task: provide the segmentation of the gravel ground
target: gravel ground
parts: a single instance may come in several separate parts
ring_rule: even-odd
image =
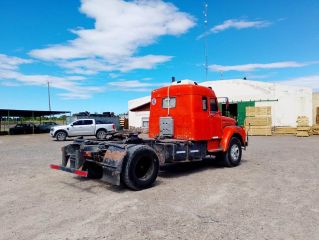
[[[154,187],[140,192],[131,191],[123,187],[114,187],[99,181],[88,180],[48,168],[50,163],[60,163],[60,148],[64,143],[54,141],[46,134],[42,135],[8,136],[0,136],[0,239],[228,239],[277,239],[295,239],[310,240],[319,239],[319,160],[318,156],[319,144],[319,137],[300,138],[283,136],[271,137],[252,137],[247,151],[243,153],[243,160],[241,166],[234,168],[224,168],[212,163],[205,162],[174,165],[162,169]]]

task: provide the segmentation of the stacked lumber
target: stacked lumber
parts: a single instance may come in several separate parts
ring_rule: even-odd
[[[296,135],[297,131],[297,128],[293,127],[275,127],[274,132],[275,135]]]
[[[271,116],[271,107],[269,106],[265,107],[246,107],[246,116],[254,117],[257,116]]]
[[[311,133],[314,135],[319,135],[319,125],[314,125],[311,130]]]
[[[308,117],[304,116],[298,116],[297,121],[297,132],[296,136],[299,137],[308,137],[310,136],[310,132],[311,128],[309,125],[309,121]]]
[[[268,107],[246,107],[246,111],[245,128],[248,134],[248,135],[255,136],[271,136],[272,134],[272,124],[271,111],[271,107],[266,106]]]

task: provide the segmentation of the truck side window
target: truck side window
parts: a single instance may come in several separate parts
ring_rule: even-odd
[[[74,126],[83,125],[83,120],[80,120],[73,123]]]
[[[175,108],[176,106],[176,98],[174,97],[169,97],[171,98],[165,97],[167,98],[163,98],[162,101],[162,108]]]
[[[207,111],[208,107],[208,104],[207,97],[202,97],[202,109],[203,111]]]
[[[84,120],[83,122],[85,123],[82,125],[92,125],[93,124],[93,120]]]
[[[218,107],[216,99],[210,99],[210,112],[215,112],[213,113],[218,112]]]

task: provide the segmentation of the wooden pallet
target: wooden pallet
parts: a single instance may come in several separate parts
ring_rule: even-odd
[[[312,125],[311,132],[314,136],[315,135],[319,135],[319,125],[314,125],[313,127]]]
[[[269,106],[265,106],[267,107],[246,107],[246,116],[254,117],[257,116],[271,116],[271,107]]]
[[[249,136],[272,136],[272,127],[270,126],[245,126],[246,131]]]
[[[297,131],[297,132],[296,136],[299,137],[309,137],[310,135],[309,131]]]
[[[304,116],[298,116],[296,123],[297,121],[297,127],[305,127],[309,126],[309,121],[308,117]]]
[[[246,117],[245,121],[245,125],[250,126],[248,125],[253,126],[270,126],[272,125],[272,121],[271,117],[265,116],[261,116],[257,117]]]
[[[275,135],[296,135],[297,131],[297,128],[291,127],[275,127],[274,132]]]

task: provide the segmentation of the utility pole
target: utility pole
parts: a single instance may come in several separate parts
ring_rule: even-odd
[[[208,36],[208,2],[209,1],[205,0],[204,7],[204,18],[205,34],[204,38],[205,37],[204,41],[205,47],[205,81],[209,80],[208,79],[208,38],[207,40]]]
[[[50,83],[48,80],[47,84],[48,90],[48,101],[49,111],[51,112],[51,107],[50,92]],[[49,114],[51,115],[51,113]]]

